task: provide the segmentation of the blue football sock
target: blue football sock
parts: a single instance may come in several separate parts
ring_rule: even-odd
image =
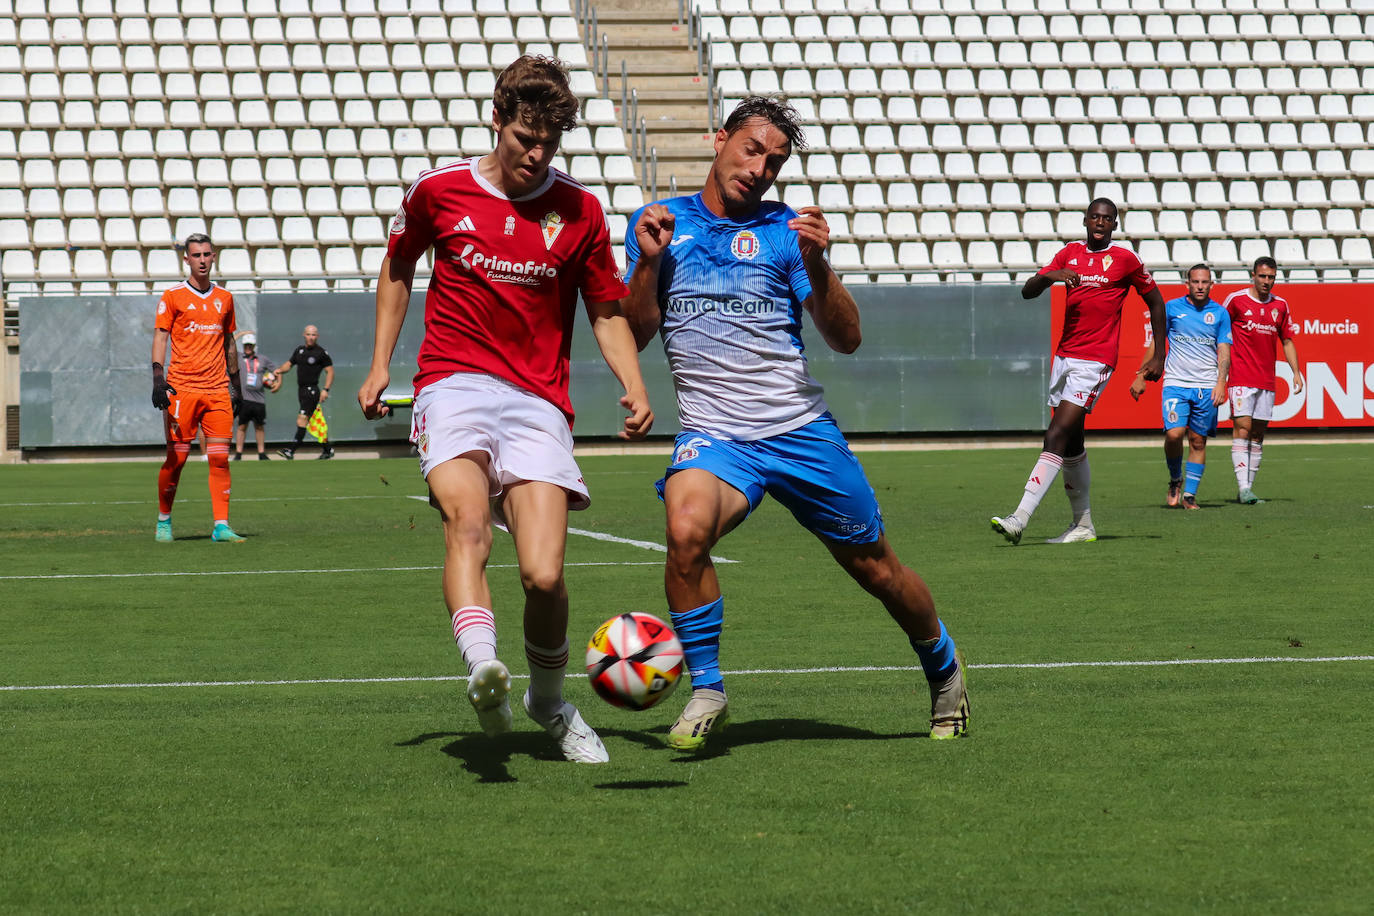
[[[710,603],[688,611],[671,612],[672,624],[683,647],[685,660],[690,674],[693,689],[713,689],[723,691],[723,680],[719,665],[720,640],[723,627],[723,596]]]
[[[1176,457],[1166,456],[1166,463],[1168,467],[1171,481],[1175,480],[1179,480],[1183,478],[1183,458],[1181,455]]]
[[[954,641],[948,634],[944,624],[940,620],[939,625],[940,634],[936,639],[926,640],[910,639],[910,643],[917,654],[928,681],[938,684],[944,683],[952,674],[957,665]]]
[[[1188,462],[1186,466],[1186,481],[1184,487],[1185,494],[1190,494],[1196,496],[1201,479],[1205,470],[1205,464],[1200,463]]]

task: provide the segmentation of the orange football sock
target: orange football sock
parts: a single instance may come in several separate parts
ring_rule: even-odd
[[[220,441],[209,441],[206,446],[209,468],[209,485],[213,519],[228,520],[231,483],[228,461],[229,443]]]
[[[191,443],[187,442],[167,442],[166,458],[160,469],[158,479],[158,493],[159,511],[165,515],[170,515],[177,490],[181,473],[190,452]]]

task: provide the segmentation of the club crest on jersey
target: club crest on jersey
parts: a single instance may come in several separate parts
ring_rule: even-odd
[[[1105,255],[1102,259],[1102,266],[1104,271],[1110,268],[1112,263],[1114,259],[1109,255]]]
[[[405,232],[405,216],[404,205],[398,208],[391,224],[390,229],[390,234],[399,234]]]
[[[1205,314],[1203,319],[1205,324],[1210,325],[1214,324],[1216,319],[1214,315],[1210,312]]]
[[[731,253],[739,260],[753,260],[760,252],[760,243],[758,237],[752,230],[744,229],[736,233],[732,239],[730,245]]]
[[[515,218],[512,216],[507,216],[504,225],[504,234],[507,236],[513,236],[515,233]]]
[[[564,227],[564,221],[557,212],[551,211],[542,218],[540,223],[542,236],[547,250],[551,250],[552,246]]]
[[[1272,309],[1271,312],[1273,321],[1277,322],[1278,317],[1280,312],[1276,309]]]

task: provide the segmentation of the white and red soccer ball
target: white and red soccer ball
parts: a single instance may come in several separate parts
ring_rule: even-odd
[[[586,659],[588,676],[595,693],[614,706],[637,710],[648,709],[672,693],[682,674],[684,666],[683,649],[675,633],[667,623],[651,614],[634,612],[621,614],[606,621],[595,631],[588,645]]]

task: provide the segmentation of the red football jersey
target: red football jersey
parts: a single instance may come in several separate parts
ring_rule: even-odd
[[[541,187],[519,199],[506,196],[479,175],[476,157],[422,173],[405,195],[390,229],[388,256],[413,262],[434,246],[434,269],[425,303],[425,335],[418,356],[415,392],[458,371],[494,374],[557,405],[572,424],[573,412],[569,396],[569,357],[578,291],[588,303],[623,299],[629,293],[613,258],[606,217],[596,196],[565,174],[552,168]]]
[[[1232,330],[1232,360],[1228,378],[1228,386],[1251,387],[1271,391],[1275,390],[1277,347],[1280,341],[1291,339],[1297,335],[1298,329],[1290,314],[1286,300],[1272,294],[1263,302],[1256,300],[1247,289],[1232,293],[1223,303],[1231,316]]]
[[[1081,284],[1067,293],[1064,324],[1056,355],[1096,361],[1114,367],[1118,359],[1121,316],[1126,294],[1133,286],[1142,297],[1157,287],[1155,282],[1129,244],[1113,241],[1102,251],[1090,251],[1084,241],[1067,244],[1039,273],[1043,274],[1066,268],[1079,273]]]

